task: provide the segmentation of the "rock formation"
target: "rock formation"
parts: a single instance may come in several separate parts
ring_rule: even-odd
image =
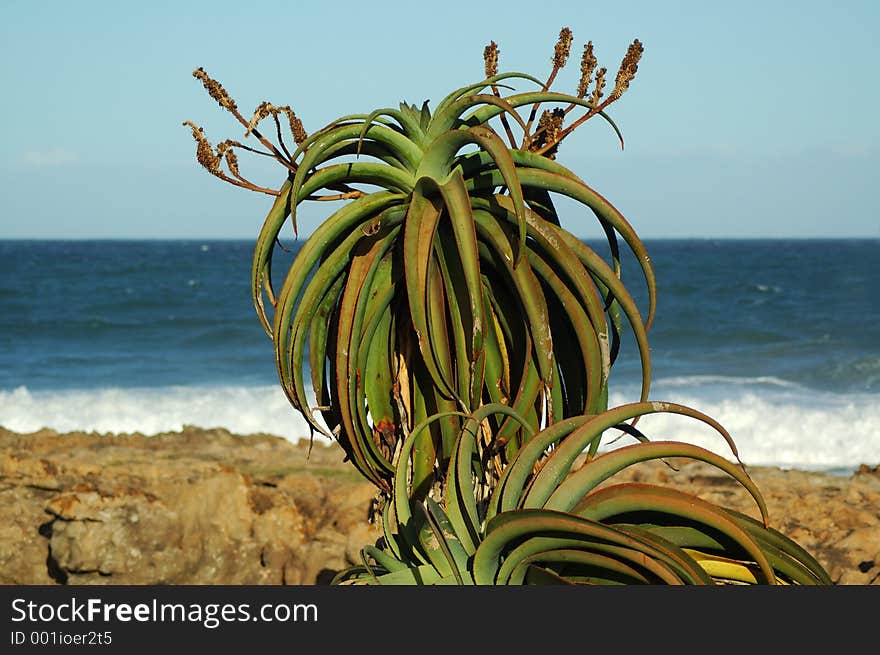
[[[238,436],[221,429],[186,428],[181,432],[151,436],[40,432],[22,435],[0,429],[0,584],[328,584],[335,572],[357,561],[360,548],[378,538],[379,528],[369,522],[375,492],[347,462],[337,445],[294,443],[268,434]],[[765,468],[749,469],[766,498],[773,526],[797,541],[819,559],[837,584],[880,584],[880,470],[866,466],[851,477]],[[754,502],[733,481],[704,463],[680,462],[677,471],[661,462],[641,465],[625,477],[680,487],[714,502],[757,516]]]

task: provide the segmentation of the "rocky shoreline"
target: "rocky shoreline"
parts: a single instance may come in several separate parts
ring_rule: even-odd
[[[225,584],[327,584],[337,571],[357,561],[360,548],[378,538],[378,527],[369,523],[374,491],[343,459],[339,447],[290,441],[268,434],[238,436],[225,430],[187,427],[183,431],[156,435],[39,432],[19,435],[0,427],[0,585],[61,584]],[[799,542],[825,566],[836,585],[880,585],[880,467],[866,465],[849,477],[767,467],[750,467],[750,473],[766,499],[772,526]],[[689,491],[718,504],[756,515],[754,503],[736,483],[708,465],[696,462],[676,462],[677,470],[661,463],[646,463],[616,478],[662,483]]]

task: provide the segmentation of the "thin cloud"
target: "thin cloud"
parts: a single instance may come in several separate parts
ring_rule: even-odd
[[[68,166],[77,163],[79,160],[78,154],[72,151],[57,148],[41,151],[27,151],[22,156],[21,161],[24,166],[32,168],[44,168]]]

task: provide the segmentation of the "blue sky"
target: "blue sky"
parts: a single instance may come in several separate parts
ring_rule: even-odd
[[[880,132],[875,117],[880,101],[876,75],[880,2],[646,2],[607,3],[349,2],[136,2],[4,0],[0,8],[0,80],[6,100],[0,106],[0,238],[254,238],[272,199],[232,187],[210,176],[194,162],[194,144],[182,120],[198,122],[212,141],[243,137],[243,130],[207,96],[190,72],[201,65],[226,86],[246,114],[262,100],[291,105],[311,132],[339,116],[408,102],[437,101],[451,90],[482,78],[482,49],[491,39],[499,43],[501,68],[546,77],[559,28],[569,26],[575,34],[574,56],[555,87],[575,89],[580,45],[592,39],[601,65],[613,72],[634,37],[646,45],[639,72],[627,95],[609,110],[627,138],[623,152],[605,124],[592,120],[565,142],[558,158],[619,207],[643,237],[880,237],[880,203],[875,188],[880,177]],[[241,166],[266,186],[280,186],[282,171],[248,159]],[[594,223],[566,216],[562,222],[579,236],[593,236]],[[315,227],[327,205],[301,216],[301,236]]]

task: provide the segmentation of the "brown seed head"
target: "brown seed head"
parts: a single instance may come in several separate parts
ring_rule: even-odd
[[[603,91],[605,84],[605,77],[608,70],[604,67],[600,67],[596,73],[596,79],[594,89],[591,97],[591,101],[594,107],[598,107],[598,106],[603,95]]]
[[[551,111],[547,110],[544,111],[538,123],[538,129],[544,129],[545,136],[544,141],[549,142],[554,140],[560,132],[564,116],[564,111],[557,108]]]
[[[565,26],[559,33],[559,38],[556,44],[554,53],[553,62],[555,68],[561,68],[565,66],[570,53],[571,45],[573,36],[571,30]]]
[[[214,175],[218,175],[220,171],[220,158],[215,153],[213,148],[210,143],[204,135],[203,129],[190,121],[187,121],[182,124],[191,128],[192,134],[197,143],[197,161],[209,172]]]
[[[218,144],[216,148],[216,155],[219,161],[225,158],[230,171],[237,177],[241,178],[239,171],[237,156],[234,151],[233,147],[242,145],[234,140],[226,140]]]
[[[192,75],[201,81],[211,97],[215,99],[222,107],[233,112],[237,110],[237,106],[235,102],[228,94],[221,84],[208,76],[202,67],[193,71]]]
[[[241,178],[239,170],[237,156],[231,147],[225,151],[225,158],[229,169],[236,177]]]
[[[492,77],[498,74],[498,60],[499,50],[496,42],[493,41],[485,47],[484,52],[485,75],[486,79]]]
[[[638,65],[644,49],[642,44],[637,38],[629,47],[624,57],[617,75],[614,89],[611,94],[611,98],[619,98],[628,88],[638,69]]]
[[[252,117],[249,122],[246,132],[246,136],[249,136],[257,126],[259,122],[268,116],[274,114],[278,115],[276,108],[270,103],[264,101],[256,108]]]
[[[584,98],[589,88],[593,72],[597,65],[597,60],[594,54],[592,41],[584,45],[584,50],[581,61],[581,75],[577,91],[577,97]]]
[[[549,143],[555,142],[560,135],[565,115],[565,111],[559,107],[552,110],[545,110],[540,117],[534,136],[528,147],[530,151],[535,152],[539,150]],[[545,154],[549,159],[554,159],[558,148],[555,146],[548,150]]]
[[[298,145],[305,141],[308,135],[301,121],[289,106],[278,107],[277,111],[286,115],[288,119],[290,130],[293,136],[295,143]]]

